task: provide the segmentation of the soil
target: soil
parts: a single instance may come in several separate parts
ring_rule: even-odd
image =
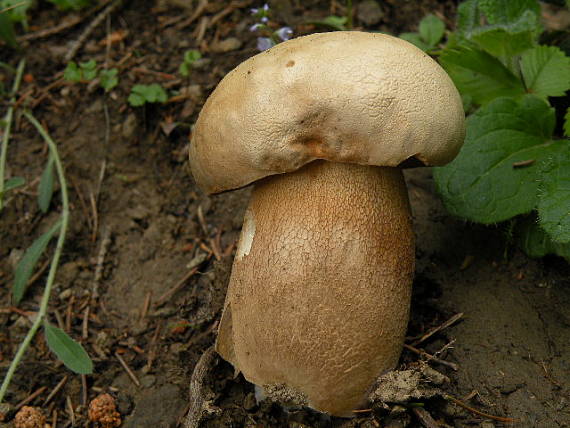
[[[9,389],[6,401],[14,406],[41,390],[27,405],[38,406],[57,427],[87,426],[87,406],[99,393],[110,392],[126,427],[180,427],[190,406],[189,385],[196,363],[214,341],[249,188],[210,197],[197,190],[188,169],[189,130],[209,92],[229,70],[256,52],[249,7],[260,6],[251,1],[231,2],[210,1],[194,23],[179,25],[195,12],[197,2],[159,1],[122,2],[85,40],[75,59],[82,62],[91,59],[120,68],[120,85],[106,94],[94,84],[62,82],[63,57],[96,15],[65,13],[66,19],[81,16],[80,24],[24,43],[24,51],[14,53],[1,46],[3,60],[14,66],[25,55],[27,74],[18,95],[18,104],[29,106],[57,142],[66,172],[71,201],[71,222],[49,309],[49,319],[83,344],[95,363],[94,373],[83,378],[67,370],[48,349],[42,334],[36,336]],[[446,362],[429,364],[448,378],[432,393],[418,396],[405,406],[376,406],[352,419],[329,418],[304,409],[284,409],[268,402],[256,403],[253,386],[234,374],[232,367],[212,354],[198,387],[204,398],[201,427],[379,427],[428,426],[424,414],[430,415],[440,426],[489,428],[506,424],[501,418],[515,418],[514,427],[570,427],[570,268],[556,257],[530,261],[509,242],[508,227],[480,227],[449,216],[436,195],[429,168],[406,172],[417,240],[416,274],[408,343],[459,313],[458,320],[416,346]],[[25,177],[27,185],[8,195],[0,224],[0,374],[2,378],[31,321],[27,318],[37,311],[47,271],[37,274],[17,309],[9,299],[15,264],[26,248],[57,219],[62,205],[56,195],[47,215],[37,209],[37,185],[48,154],[43,140],[18,113],[9,148],[8,175]],[[456,2],[443,0],[385,1],[381,3],[377,23],[366,25],[357,18],[355,24],[362,29],[398,33],[417,29],[417,23],[426,13],[436,13],[452,25]],[[271,1],[276,25],[291,25],[297,35],[317,30],[304,22],[343,12],[337,1]],[[131,86],[140,83],[159,83],[172,91],[170,103],[133,108],[126,101]],[[56,27],[63,14],[45,5],[32,11],[30,33]],[[188,78],[179,77],[178,68],[185,50],[199,48],[206,59]],[[425,368],[425,358],[405,349],[398,370]],[[1,70],[0,81],[9,88],[13,76]],[[225,52],[215,42],[235,37]],[[450,396],[491,417],[458,406]],[[65,377],[67,382],[46,402],[47,397]],[[13,409],[0,426],[12,426]],[[208,19],[225,10],[229,11],[213,24]],[[111,33],[115,40],[106,50],[104,40]],[[201,26],[206,26],[201,43],[196,44]],[[39,269],[49,261],[45,255],[38,264]]]

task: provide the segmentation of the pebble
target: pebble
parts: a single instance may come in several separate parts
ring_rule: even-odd
[[[234,37],[229,37],[229,38],[216,42],[211,45],[211,51],[215,53],[223,53],[233,51],[239,49],[242,45],[242,41]]]
[[[135,134],[135,133],[137,126],[137,121],[136,116],[134,113],[130,113],[127,117],[125,121],[122,126],[121,133],[124,139],[131,139]]]

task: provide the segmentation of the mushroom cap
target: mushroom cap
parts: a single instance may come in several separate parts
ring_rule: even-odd
[[[422,51],[406,41],[385,34],[346,31],[314,34],[290,40],[248,59],[227,74],[207,100],[194,127],[190,151],[190,162],[193,175],[198,185],[210,194],[241,187],[267,176],[293,171],[316,159],[365,165],[396,167],[412,157],[427,165],[444,165],[453,159],[459,151],[465,135],[464,113],[460,96],[448,75],[437,63]]]

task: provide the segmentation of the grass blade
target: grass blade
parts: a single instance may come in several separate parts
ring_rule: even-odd
[[[61,219],[47,232],[35,240],[31,246],[26,251],[20,262],[19,262],[15,272],[15,279],[12,291],[13,298],[16,305],[20,302],[23,296],[30,277],[41,255],[44,251],[54,234],[58,232],[61,225]]]
[[[49,324],[48,322],[44,322],[44,332],[47,343],[49,347],[64,364],[68,368],[74,372],[80,374],[91,374],[93,370],[93,363],[82,345],[74,340],[62,330]]]
[[[38,189],[38,204],[40,209],[44,214],[47,213],[53,195],[54,183],[54,161],[52,156],[50,156],[43,172],[41,178]]]

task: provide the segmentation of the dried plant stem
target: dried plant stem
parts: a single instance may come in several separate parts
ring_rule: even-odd
[[[12,93],[12,97],[5,119],[6,124],[3,136],[2,145],[0,152],[0,212],[3,207],[3,197],[5,177],[5,169],[7,154],[8,143],[10,138],[12,121],[14,109],[14,105],[16,98],[16,93],[18,92],[22,78],[25,65],[25,59],[21,59],[17,68],[16,75],[13,85]]]
[[[8,387],[17,367],[22,359],[35,334],[42,324],[47,312],[49,300],[57,269],[65,240],[67,230],[69,221],[69,202],[65,177],[62,163],[55,143],[46,131],[30,112],[24,112],[25,117],[29,120],[46,142],[49,148],[51,156],[53,157],[60,186],[61,199],[62,203],[61,224],[55,251],[51,263],[46,283],[38,312],[29,331],[18,349],[12,361],[0,388],[0,403],[2,403]]]

